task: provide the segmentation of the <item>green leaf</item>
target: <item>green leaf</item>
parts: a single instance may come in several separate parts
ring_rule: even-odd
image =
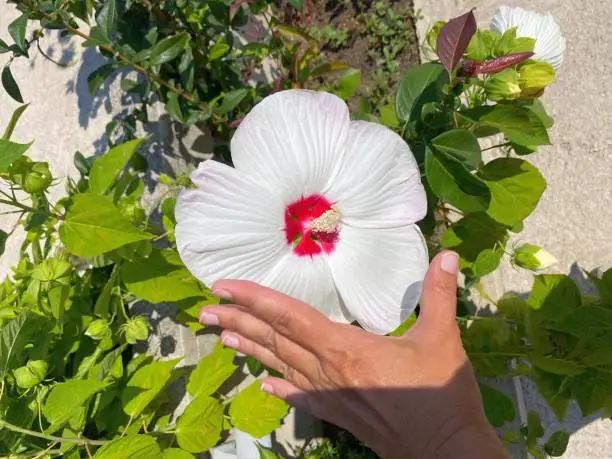
[[[15,128],[17,123],[22,115],[29,105],[30,104],[26,104],[19,107],[14,111],[12,116],[2,137],[3,140],[9,140]]]
[[[511,399],[503,393],[485,384],[479,383],[479,387],[483,401],[486,416],[489,422],[495,427],[501,427],[507,422],[512,422],[516,416],[514,405]]]
[[[117,266],[114,266],[111,275],[96,300],[94,307],[94,314],[99,317],[106,319],[108,319],[110,315],[110,307],[112,296],[113,290],[117,284],[118,270]]]
[[[165,387],[171,378],[172,371],[181,359],[180,358],[166,361],[155,361],[141,367],[130,377],[121,395],[121,402],[124,412],[129,416],[134,417],[140,414],[156,397]]]
[[[209,61],[214,61],[224,56],[231,50],[231,46],[227,42],[223,41],[218,41],[209,49],[208,53],[208,57]]]
[[[499,222],[511,227],[519,223],[532,213],[536,207],[546,187],[546,181],[538,169],[526,161],[515,158],[499,158],[490,162],[480,169],[479,176],[487,185],[491,193],[491,199],[487,212],[491,217]]]
[[[20,50],[25,53],[26,51],[26,32],[28,17],[24,14],[19,17],[12,22],[8,26],[8,31],[10,35],[19,49]]]
[[[23,99],[18,86],[12,74],[9,66],[8,65],[3,68],[1,76],[2,85],[9,96],[19,103],[24,103]]]
[[[521,106],[522,106],[530,110],[537,115],[540,120],[545,128],[547,129],[551,128],[554,124],[554,119],[548,115],[545,109],[544,105],[540,99],[533,99],[521,102]]]
[[[191,374],[186,388],[188,393],[195,398],[200,396],[213,394],[235,371],[238,367],[233,361],[236,354],[235,350],[229,348],[225,348],[219,341],[215,347],[214,351],[203,358],[197,365]]]
[[[573,397],[580,407],[583,417],[586,417],[600,410],[612,396],[612,384],[609,373],[605,373],[596,369],[589,369],[571,380],[571,392]]]
[[[104,82],[114,71],[114,64],[109,63],[101,66],[88,75],[87,79],[87,83],[88,89],[91,95],[95,96],[100,87]]]
[[[160,459],[196,459],[193,455],[181,449],[175,448],[169,448],[164,450],[162,455]]]
[[[214,398],[207,396],[201,396],[196,398],[192,401],[178,420],[176,430],[176,438],[180,447],[187,451],[194,453],[199,453],[207,450],[215,446],[221,437],[221,432],[223,428],[223,418],[224,408],[220,401]]]
[[[326,62],[313,69],[310,73],[310,77],[315,78],[321,77],[327,75],[337,72],[343,72],[350,69],[350,68],[346,63],[338,61],[329,61],[331,62]]]
[[[537,445],[537,440],[544,435],[544,430],[541,423],[539,416],[535,411],[530,411],[528,414],[527,425],[527,429],[526,442],[528,447],[533,447]]]
[[[130,435],[118,438],[98,449],[93,459],[161,459],[161,450],[159,446],[153,437],[146,435]]]
[[[338,85],[338,89],[334,93],[339,97],[346,101],[354,95],[358,88],[361,82],[361,70],[354,68],[348,68],[339,78]]]
[[[256,446],[259,454],[259,459],[279,459],[279,456],[271,449],[263,446],[256,442]]]
[[[486,210],[489,205],[489,192],[485,184],[467,170],[463,165],[436,152],[427,148],[425,156],[425,173],[428,183],[432,190],[437,196],[466,213],[482,211]]]
[[[281,425],[281,421],[288,411],[288,405],[283,401],[269,394],[264,392],[260,389],[261,381],[256,380],[249,386],[241,391],[231,402],[229,412],[232,425],[256,438],[260,438],[269,434]]]
[[[101,26],[95,26],[91,28],[89,34],[89,38],[83,42],[83,47],[94,47],[106,45],[110,44],[110,40],[104,31]]]
[[[532,353],[527,355],[526,358],[532,365],[546,372],[560,375],[575,376],[580,374],[585,371],[586,368],[574,362],[568,360],[557,358],[544,356]]]
[[[493,53],[495,48],[497,35],[493,32],[489,30],[483,30],[479,29],[472,37],[466,51],[465,57],[472,60],[479,61],[483,61],[489,58]]]
[[[528,305],[537,310],[540,316],[554,320],[557,320],[565,314],[570,312],[581,305],[581,297],[580,292],[572,279],[565,275],[551,274],[535,276],[531,292],[527,301]]]
[[[21,157],[28,149],[33,143],[25,144],[21,144],[9,141],[10,140],[0,139],[0,172],[6,172],[12,163]]]
[[[472,169],[477,169],[482,161],[482,156],[481,149],[476,136],[471,132],[466,129],[454,129],[443,133],[432,140],[433,146],[439,151],[445,154],[451,158],[457,160]]]
[[[96,18],[96,22],[99,26],[99,30],[103,36],[107,39],[111,37],[115,29],[117,21],[117,13],[116,9],[115,0],[105,0],[103,7],[100,10]]]
[[[130,292],[139,298],[154,303],[170,301],[177,301],[191,297],[202,297],[207,293],[196,278],[184,267],[176,251],[168,250],[154,249],[148,258],[139,258],[123,264],[121,270],[121,278]]]
[[[219,108],[215,110],[220,116],[229,112],[237,107],[247,95],[249,90],[245,88],[240,88],[232,91],[228,92],[223,95],[222,102]]]
[[[93,395],[101,391],[106,387],[106,383],[95,379],[89,379],[85,380],[71,380],[57,384],[53,387],[45,401],[42,411],[46,419],[54,426],[58,427],[65,423],[77,413]]]
[[[0,380],[3,380],[8,371],[14,366],[14,360],[22,355],[22,353],[32,329],[26,325],[28,325],[29,313],[23,312],[18,317],[3,324],[0,333]]]
[[[184,116],[182,112],[181,105],[177,94],[173,92],[169,92],[168,99],[166,103],[166,110],[171,117],[175,120],[181,123],[184,123]]]
[[[459,112],[459,115],[479,124],[483,126],[497,129],[502,132],[507,139],[519,145],[531,147],[538,145],[549,145],[550,142],[547,131],[541,119],[534,111],[522,106],[505,104],[497,104],[493,106],[479,107],[461,112]]]
[[[8,233],[2,230],[0,230],[0,256],[4,253],[6,246],[6,242],[8,238]]]
[[[159,42],[152,48],[150,62],[151,65],[160,65],[176,58],[184,51],[189,41],[189,35],[185,33],[179,33],[165,38]]]
[[[424,104],[442,99],[442,89],[443,85],[448,83],[448,75],[442,65],[438,63],[426,63],[412,68],[406,73],[400,83],[396,98],[396,112],[399,120],[405,122],[415,119],[419,119],[421,110]]]
[[[584,339],[594,338],[612,332],[612,310],[597,306],[584,306],[580,307],[580,299],[575,297],[577,291],[569,285],[569,281],[559,280],[559,283],[563,282],[567,282],[567,291],[573,301],[573,307],[568,314],[562,316],[558,322],[554,326],[555,330],[563,331]],[[566,292],[562,291],[555,295],[554,301],[559,301]],[[552,282],[548,280],[549,285]],[[551,308],[553,303],[551,300]],[[610,356],[612,359],[612,351]]]
[[[10,47],[8,45],[5,41],[0,39],[0,54],[9,52],[10,51]]]
[[[303,11],[303,0],[288,0],[288,4],[298,11],[301,12]]]
[[[134,242],[150,239],[152,235],[133,226],[120,212],[113,204],[109,197],[86,193],[75,196],[66,218],[59,229],[60,240],[72,254],[83,257],[94,257]]]
[[[547,441],[544,446],[544,451],[552,457],[558,457],[562,456],[565,452],[567,448],[569,441],[569,433],[561,430],[555,432],[551,435]]]
[[[390,336],[403,336],[416,322],[417,318],[416,314],[412,313],[400,326],[388,334]]]
[[[89,174],[89,191],[92,193],[105,194],[128,163],[133,154],[143,145],[145,139],[134,139],[116,146],[94,161]]]

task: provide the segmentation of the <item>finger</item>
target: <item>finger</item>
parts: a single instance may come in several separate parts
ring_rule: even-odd
[[[213,294],[227,300],[231,300],[236,304],[245,307],[251,314],[268,323],[278,332],[316,355],[320,355],[330,346],[342,340],[338,325],[332,322],[320,312],[304,303],[281,293],[252,282],[235,280],[222,280],[215,283],[213,287]]]
[[[308,376],[314,376],[319,367],[316,357],[311,353],[286,337],[276,332],[271,326],[244,310],[230,306],[209,306],[203,309],[200,315],[200,321],[209,325],[217,325],[227,330],[232,331],[268,350],[273,356],[287,365]]]
[[[427,333],[447,333],[456,327],[455,316],[456,318],[457,290],[458,258],[457,253],[450,251],[444,251],[436,256],[432,261],[425,278],[420,304],[420,314],[414,328]]]
[[[227,331],[223,331],[221,335],[221,341],[224,346],[234,349],[243,354],[248,355],[253,357],[267,367],[275,370],[283,374],[283,376],[301,389],[312,390],[312,385],[306,377],[300,372],[281,360],[269,350],[255,342],[248,339],[236,333]]]

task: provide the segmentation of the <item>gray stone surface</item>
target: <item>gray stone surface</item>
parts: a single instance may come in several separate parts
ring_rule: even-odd
[[[415,0],[415,6],[422,10],[424,18],[419,24],[420,37],[424,37],[424,30],[437,19],[448,19],[476,7],[475,13],[480,23],[487,25],[495,8],[504,4],[552,13],[560,25],[568,44],[564,64],[558,74],[558,81],[545,93],[544,102],[557,123],[552,131],[552,146],[543,148],[529,159],[542,171],[548,182],[548,187],[536,211],[526,222],[524,231],[515,240],[529,241],[545,247],[558,258],[559,262],[551,271],[569,274],[584,288],[589,288],[579,268],[590,270],[598,267],[607,268],[612,266],[612,240],[609,236],[609,228],[612,221],[612,157],[610,153],[612,142],[612,90],[608,76],[612,70],[612,60],[609,54],[612,44],[612,35],[604,32],[612,14],[612,2],[589,0],[575,2],[556,0]],[[581,419],[579,410],[574,406],[562,427],[572,433],[568,450],[564,458],[612,458],[612,422],[593,418]],[[494,299],[509,291],[528,292],[533,278],[527,272],[515,270],[507,262],[501,270],[487,278],[487,291]],[[532,384],[521,381],[527,410],[535,409],[542,415],[548,433],[561,427],[554,415],[545,406]]]

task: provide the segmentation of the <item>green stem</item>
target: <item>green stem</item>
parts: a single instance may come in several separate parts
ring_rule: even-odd
[[[19,208],[20,209],[37,214],[43,214],[60,220],[63,218],[59,215],[40,209],[36,209],[29,206],[24,205],[16,201],[11,201],[0,199],[0,204],[4,204]]]
[[[111,442],[108,440],[92,440],[84,438],[71,438],[59,437],[45,434],[16,426],[4,420],[0,420],[0,428],[6,428],[11,431],[51,441],[64,442],[78,444],[83,445],[87,444],[94,445],[104,445]]]
[[[511,145],[511,143],[509,142],[505,142],[505,143],[494,145],[490,147],[483,149],[482,148],[482,152],[498,148],[500,148]]]

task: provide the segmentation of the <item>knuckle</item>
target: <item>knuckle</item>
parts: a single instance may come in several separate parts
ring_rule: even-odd
[[[274,318],[270,322],[271,326],[276,329],[283,331],[289,330],[294,319],[294,315],[291,311],[287,310],[283,310],[276,314]]]

